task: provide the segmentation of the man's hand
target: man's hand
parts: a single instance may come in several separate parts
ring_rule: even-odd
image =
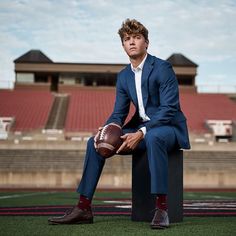
[[[118,153],[122,151],[129,150],[134,150],[142,139],[143,139],[144,136],[142,131],[140,130],[136,131],[138,132],[132,133],[128,133],[120,137],[123,139],[123,142],[119,149],[118,148],[117,153]]]
[[[98,131],[94,138],[94,146],[96,150],[97,148],[97,147],[96,143],[98,139],[100,133],[103,128],[104,127],[100,127],[99,126]]]

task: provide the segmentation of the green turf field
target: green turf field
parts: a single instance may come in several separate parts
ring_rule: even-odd
[[[128,216],[95,216],[95,223],[90,225],[47,225],[47,217],[41,216],[0,216],[0,235],[6,236],[9,235],[13,236],[21,235],[25,236],[30,235],[50,235],[66,235],[70,236],[77,235],[115,235],[138,235],[142,236],[149,235],[167,235],[172,236],[183,235],[209,236],[213,235],[218,236],[230,236],[236,235],[236,217],[185,217],[183,223],[172,224],[170,229],[159,231],[151,230],[149,227],[149,223],[143,222],[132,222]],[[73,192],[0,192],[0,207],[15,206],[49,205],[74,205],[77,201],[77,194]],[[197,192],[188,192],[184,194],[184,199],[236,199],[236,192],[205,192],[201,193]],[[94,200],[93,204],[98,204],[102,202],[98,198],[130,198],[131,196],[130,192],[97,192],[95,196],[98,200]]]
[[[47,205],[73,205],[77,202],[78,196],[79,195],[75,192],[0,192],[0,207],[7,206],[18,206]],[[94,198],[111,198],[115,199],[126,198],[131,198],[131,193],[126,191],[122,192],[104,192],[100,192],[100,191],[95,194]],[[94,200],[92,204],[95,204],[102,202],[98,200]]]
[[[42,191],[40,192],[0,192],[0,207],[13,206],[17,206],[48,205],[73,205],[77,202],[78,196],[77,192],[47,192]],[[232,200],[236,199],[236,192],[184,192],[184,200],[194,200],[223,199]],[[101,201],[95,199],[104,198],[110,198],[117,199],[124,198],[131,199],[131,192],[125,191],[111,191],[107,192],[99,191],[95,193],[93,204],[101,203]]]
[[[0,217],[0,231],[2,236],[15,236],[19,235],[26,236],[30,235],[47,236],[56,236],[60,235],[75,236],[82,235],[86,236],[97,235],[106,236],[104,235],[117,236],[125,235],[142,236],[150,235],[189,236],[191,235],[196,236],[208,236],[212,235],[217,236],[234,236],[236,231],[236,218],[230,217],[223,218],[211,217],[207,218],[189,217],[184,219],[183,223],[173,224],[170,229],[158,231],[150,229],[148,223],[133,222],[127,217],[119,217],[115,216],[111,217],[105,216],[97,216],[95,220],[94,224],[86,225],[58,225],[56,226],[47,224],[47,217]]]

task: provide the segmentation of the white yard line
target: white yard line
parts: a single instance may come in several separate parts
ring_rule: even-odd
[[[232,196],[233,197],[229,196],[222,196],[214,195],[206,194],[202,194],[200,197],[202,199],[198,199],[201,201],[204,200],[208,200],[217,199],[222,200],[220,199],[226,200],[224,199],[228,200],[232,199],[233,200],[236,198]],[[199,198],[199,194],[197,193],[187,193],[186,196],[191,197],[197,197]]]
[[[3,199],[17,198],[24,197],[32,196],[43,195],[54,193],[56,192],[36,192],[34,193],[19,194],[15,194],[11,195],[0,196],[0,200]]]
[[[224,196],[210,195],[203,195],[204,197],[209,198],[220,199],[224,199],[222,200],[227,199],[227,200],[230,199],[234,200],[236,198],[228,196]]]
[[[106,203],[117,204],[129,204],[132,202],[130,201],[124,201],[120,200],[122,201],[116,200],[106,200],[102,202]]]

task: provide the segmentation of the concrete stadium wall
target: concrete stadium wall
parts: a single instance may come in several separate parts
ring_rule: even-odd
[[[0,188],[76,188],[81,178],[83,167],[85,148],[71,149],[61,147],[57,149],[25,149],[21,147],[20,149],[0,149]],[[198,151],[184,151],[184,188],[236,188],[236,151]],[[101,177],[98,186],[100,188],[131,188],[131,181],[132,159],[130,156],[115,156],[107,160]]]

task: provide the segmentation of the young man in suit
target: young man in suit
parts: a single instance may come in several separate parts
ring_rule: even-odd
[[[139,148],[146,148],[151,178],[151,193],[156,195],[156,207],[153,219],[150,225],[152,229],[162,229],[169,226],[167,199],[168,167],[168,152],[174,148],[179,148],[190,149],[186,119],[180,108],[178,86],[177,80],[171,65],[167,62],[151,55],[147,53],[149,43],[148,34],[148,30],[139,21],[127,19],[119,30],[122,45],[129,58],[131,63],[118,74],[116,89],[116,99],[113,112],[105,124],[114,123],[122,127],[124,134],[122,137],[123,143],[116,153],[119,153],[128,150],[133,150]],[[93,216],[91,208],[91,202],[100,176],[105,162],[105,159],[96,152],[96,146],[95,142],[101,129],[100,127],[97,135],[89,139],[87,146],[83,175],[78,190],[80,194],[80,198],[77,206],[63,216],[50,218],[48,223],[55,224],[88,223],[93,223]],[[136,109],[136,113],[128,124],[123,126],[128,113],[131,101]]]

